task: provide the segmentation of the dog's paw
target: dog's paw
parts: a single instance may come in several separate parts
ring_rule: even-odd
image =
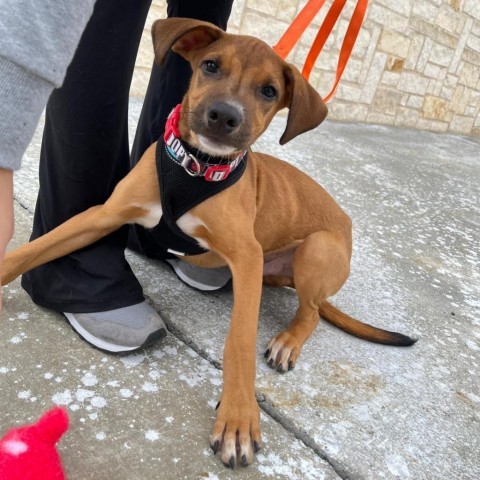
[[[271,340],[264,355],[269,366],[281,373],[284,373],[294,368],[300,352],[300,347],[296,338],[287,331],[283,331]]]
[[[260,449],[261,442],[260,425],[260,410],[254,396],[252,401],[242,403],[236,402],[228,402],[224,397],[219,404],[216,419],[210,441],[210,445],[214,453],[220,452],[220,457],[224,465],[230,468],[234,469],[236,465],[247,466],[253,462],[254,456]]]

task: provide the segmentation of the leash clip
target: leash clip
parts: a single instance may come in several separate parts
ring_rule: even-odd
[[[201,167],[198,160],[196,158],[193,154],[189,153],[188,152],[185,158],[182,162],[181,165],[184,169],[190,176],[195,177],[199,176],[201,172]],[[193,165],[190,163],[193,162]]]

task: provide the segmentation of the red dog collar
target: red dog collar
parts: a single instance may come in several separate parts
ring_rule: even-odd
[[[200,159],[189,152],[185,145],[181,140],[178,128],[181,110],[181,104],[178,104],[172,111],[167,119],[165,127],[164,140],[167,153],[172,160],[184,168],[189,175],[195,177],[203,177],[208,181],[221,181],[226,179],[238,166],[246,156],[247,150],[238,155],[226,164],[211,164]]]

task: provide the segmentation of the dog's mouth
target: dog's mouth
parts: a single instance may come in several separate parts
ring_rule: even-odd
[[[235,154],[239,152],[239,149],[231,145],[226,144],[213,137],[208,136],[203,134],[197,134],[196,137],[198,144],[198,148],[203,152],[213,156],[227,156]]]

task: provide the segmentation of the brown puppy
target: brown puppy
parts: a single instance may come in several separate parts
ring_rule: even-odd
[[[225,344],[223,370],[224,382],[222,397],[210,442],[214,451],[220,450],[222,462],[233,468],[236,463],[249,464],[260,445],[260,414],[254,390],[256,337],[262,283],[296,288],[299,298],[299,308],[290,326],[270,341],[266,355],[268,364],[282,372],[292,369],[306,340],[313,332],[321,316],[350,333],[377,342],[396,345],[409,345],[414,342],[408,337],[374,328],[345,315],[325,300],[341,288],[348,276],[352,245],[350,219],[323,188],[297,169],[282,161],[264,154],[249,152],[246,171],[236,183],[192,208],[177,220],[178,227],[210,251],[184,259],[202,267],[215,267],[227,264],[232,271],[234,300],[230,330]],[[231,159],[250,146],[263,132],[279,109],[289,107],[287,126],[280,141],[282,145],[299,134],[320,125],[327,113],[327,108],[317,93],[302,77],[296,68],[282,61],[268,45],[252,37],[229,35],[209,23],[184,19],[169,19],[155,22],[153,29],[156,60],[161,63],[171,48],[192,63],[193,74],[189,90],[183,100],[178,130],[182,140],[208,154]],[[105,204],[93,207],[69,220],[44,236],[8,254],[5,261],[2,283],[6,284],[25,271],[90,244],[126,224],[137,223],[150,228],[156,226],[162,215],[154,143],[127,177],[121,181]]]

